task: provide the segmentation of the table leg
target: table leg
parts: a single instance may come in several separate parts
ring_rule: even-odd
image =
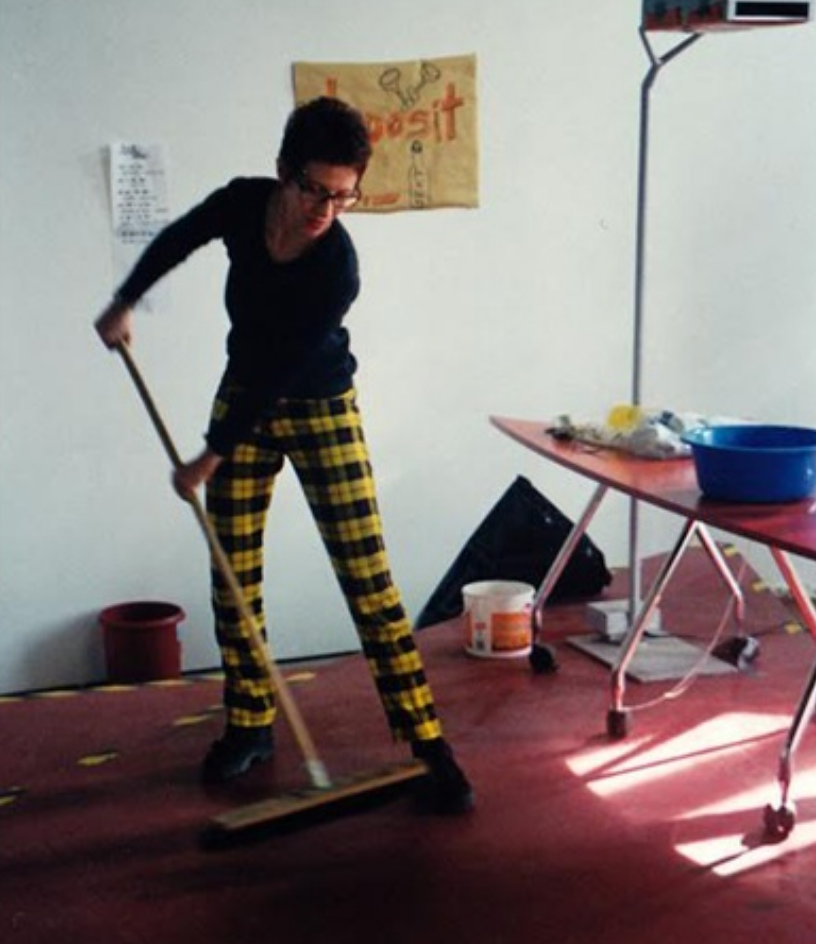
[[[529,661],[534,670],[538,672],[554,671],[557,667],[553,651],[545,644],[543,636],[543,610],[547,601],[581,539],[585,534],[609,487],[602,484],[597,487],[581,517],[576,521],[547,572],[543,581],[536,593],[531,610],[531,624],[533,645]]]
[[[697,531],[697,536],[716,568],[721,577],[729,589],[735,601],[735,617],[739,625],[743,624],[745,612],[745,604],[744,595],[738,581],[734,576],[719,547],[710,534],[706,526],[698,522]]]
[[[765,809],[764,820],[766,831],[772,838],[783,839],[791,832],[795,823],[795,807],[789,796],[792,783],[794,756],[805,731],[805,727],[816,711],[816,661],[814,661],[780,754],[778,770],[778,784],[781,803],[776,808],[769,804]],[[813,602],[804,587],[787,554],[779,548],[770,547],[770,551],[783,578],[812,637],[816,640],[816,611]]]
[[[698,528],[698,523],[690,519],[685,522],[679,538],[671,552],[667,555],[637,615],[623,640],[621,652],[611,674],[611,705],[607,717],[607,733],[614,738],[623,738],[628,732],[629,713],[623,707],[625,691],[625,673],[645,632],[654,610],[658,607],[666,586],[674,572],[690,542]]]

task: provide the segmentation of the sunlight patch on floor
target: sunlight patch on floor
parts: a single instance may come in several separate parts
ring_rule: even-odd
[[[568,765],[575,774],[588,780],[589,787],[600,796],[614,796],[636,787],[657,782],[704,764],[724,764],[730,754],[751,749],[754,743],[776,735],[782,735],[790,722],[782,716],[745,713],[728,713],[708,720],[677,736],[664,738],[660,736],[628,738],[584,751],[569,760]]]
[[[762,803],[751,813],[757,817],[757,835],[752,838],[742,834],[723,835],[689,843],[677,844],[676,849],[681,855],[696,864],[708,869],[720,877],[731,877],[787,857],[794,853],[816,846],[816,821],[806,821],[796,824],[792,832],[782,841],[762,841],[760,834]]]
[[[779,790],[774,777],[770,776],[767,784],[736,792],[717,801],[685,811],[677,819],[686,823],[710,819],[712,831],[718,822],[733,824],[735,819],[755,824],[750,833],[728,831],[701,839],[680,843],[676,847],[679,853],[696,864],[710,869],[716,874],[725,877],[741,873],[816,845],[816,819],[814,815],[816,796],[816,759],[805,763],[799,754],[790,788],[789,805],[797,811],[792,832],[786,837],[775,841],[763,833],[763,811],[768,804],[776,807],[780,803]]]
[[[816,757],[810,743],[802,742],[794,759],[789,804],[796,812],[792,831],[785,837],[766,835],[763,816],[766,806],[779,804],[778,761],[791,720],[779,715],[733,711],[713,717],[676,736],[663,738],[660,733],[612,741],[580,752],[567,761],[568,766],[596,795],[605,798],[627,797],[628,792],[674,780],[693,769],[716,764],[722,768],[717,798],[690,807],[693,797],[685,799],[676,814],[670,817],[687,837],[690,832],[695,838],[679,841],[674,847],[684,858],[723,877],[739,874],[816,845]],[[733,774],[732,758],[761,749],[768,758],[767,777],[748,787]],[[673,782],[671,795],[682,795]],[[728,790],[733,776],[733,792]]]

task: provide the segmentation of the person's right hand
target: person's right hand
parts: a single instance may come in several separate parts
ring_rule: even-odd
[[[198,487],[206,483],[212,476],[224,459],[206,447],[197,457],[187,462],[180,464],[175,470],[172,477],[172,483],[178,495],[182,498],[189,501]]]
[[[117,300],[113,300],[97,319],[95,323],[95,327],[103,343],[109,348],[114,348],[121,344],[129,345],[132,337],[132,330],[133,312],[131,307],[126,303]]]

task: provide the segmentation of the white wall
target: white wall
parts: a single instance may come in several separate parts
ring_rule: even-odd
[[[477,53],[480,67],[482,204],[478,210],[349,218],[363,263],[364,291],[349,323],[362,367],[358,379],[376,466],[393,565],[412,611],[416,613],[474,527],[516,474],[526,474],[570,515],[579,513],[591,486],[536,460],[488,426],[487,415],[602,417],[612,403],[629,398],[638,93],[647,62],[636,32],[640,2],[510,0],[485,2],[209,0],[140,0],[0,0],[0,172],[2,279],[0,286],[0,385],[2,389],[0,577],[2,691],[93,681],[105,673],[96,614],[109,603],[146,597],[176,601],[189,613],[183,635],[186,669],[213,665],[204,544],[189,510],[170,493],[166,461],[120,364],[100,346],[90,326],[114,285],[104,149],[114,139],[162,143],[167,157],[172,211],[179,212],[233,175],[271,172],[283,119],[291,106],[290,65],[294,60],[371,61]],[[816,205],[816,26],[706,38],[664,71],[654,97],[644,398],[677,409],[748,414],[772,421],[814,423]],[[142,317],[136,353],[183,454],[198,450],[221,360],[224,320],[220,305],[224,260],[218,248],[204,250],[172,277],[159,312]],[[268,561],[274,643],[280,658],[348,649],[357,644],[302,500],[287,475],[275,503]],[[626,561],[626,503],[621,499],[605,506],[591,531],[613,565]],[[645,550],[666,546],[677,526],[654,515],[644,525]]]

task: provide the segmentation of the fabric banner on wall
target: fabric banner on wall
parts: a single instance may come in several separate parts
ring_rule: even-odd
[[[356,210],[383,212],[441,207],[478,207],[478,169],[476,61],[475,55],[413,61],[357,64],[295,63],[293,69],[294,92],[297,104],[322,95],[340,98],[362,111],[368,123],[375,152],[364,180],[364,195]]]

